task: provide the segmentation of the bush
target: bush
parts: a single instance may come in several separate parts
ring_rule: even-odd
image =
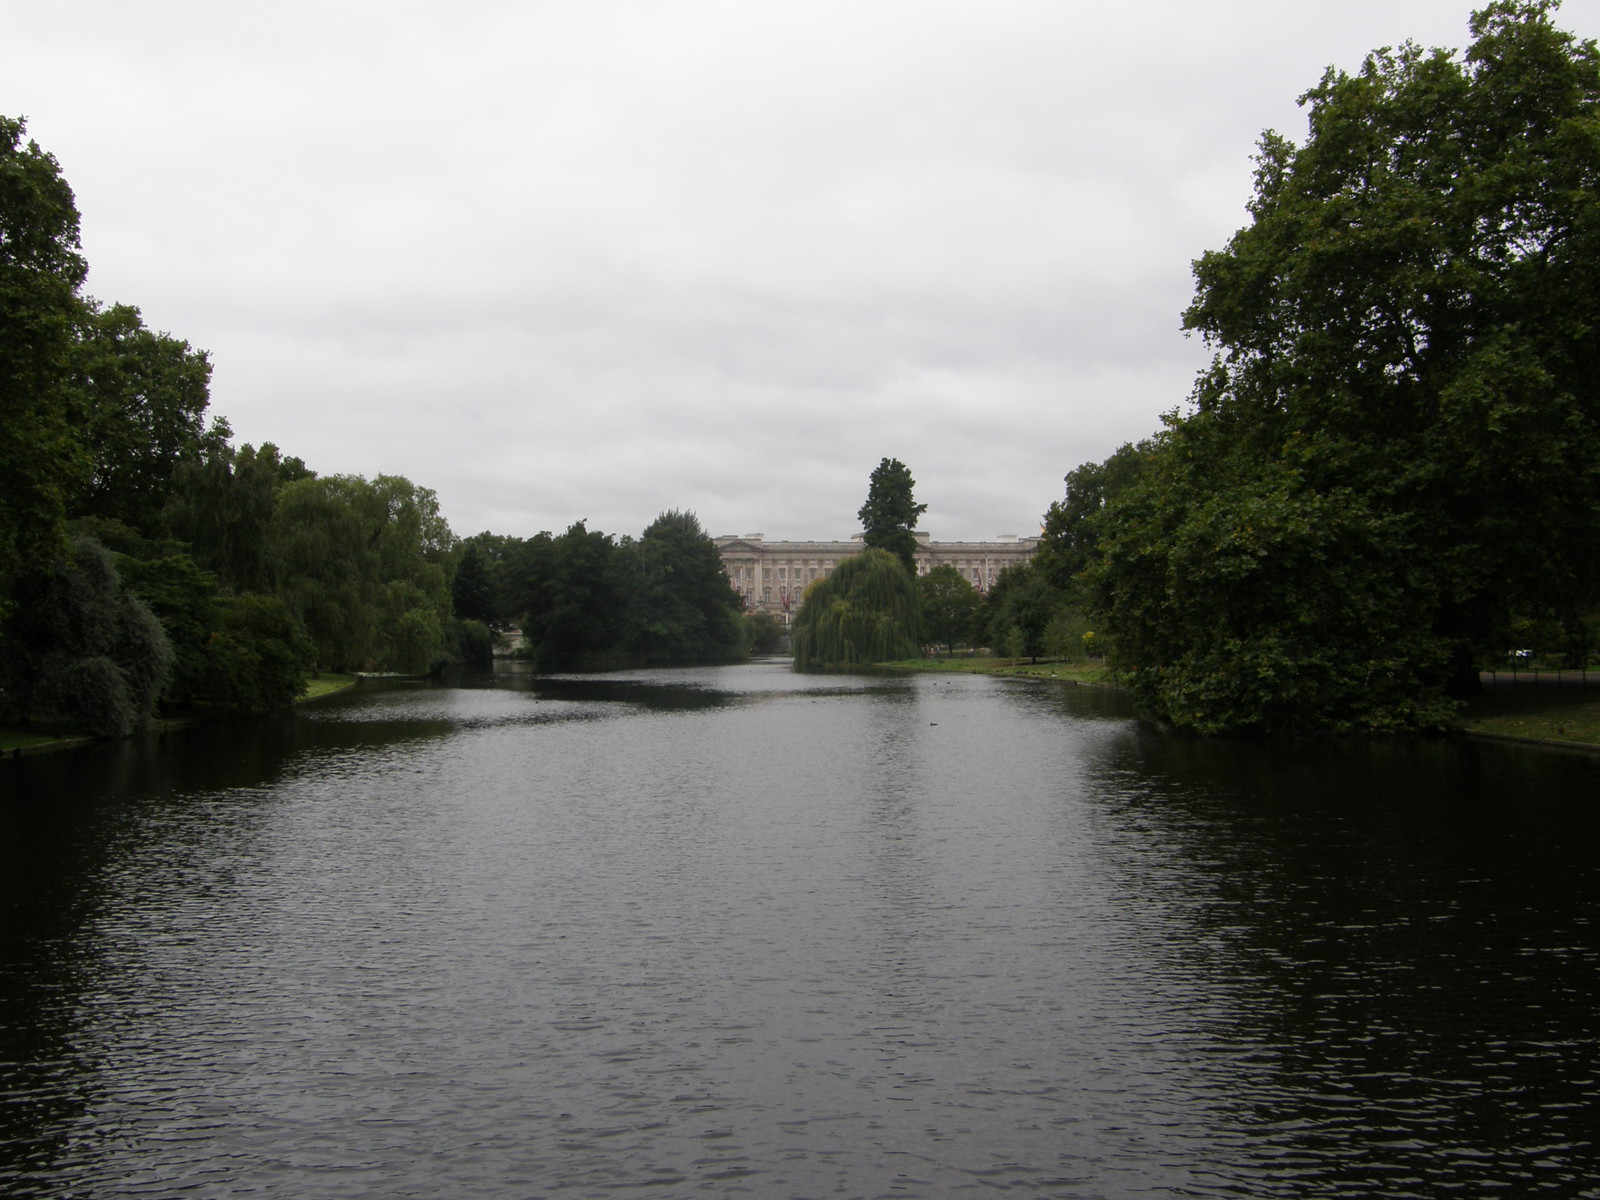
[[[488,626],[477,620],[455,619],[449,623],[445,633],[446,664],[453,665],[490,666],[493,661],[493,634]]]
[[[57,656],[46,663],[36,685],[32,716],[35,722],[47,728],[69,730],[83,730],[97,736],[111,738],[127,736],[142,724],[147,714],[133,703],[123,673],[110,658],[103,656],[76,658]]]
[[[198,697],[221,706],[248,712],[270,712],[288,707],[305,689],[315,649],[283,601],[275,597],[248,593],[218,601],[218,625],[207,647],[208,668]]]
[[[124,588],[109,552],[91,539],[81,538],[73,542],[69,555],[34,568],[20,581],[16,594],[19,603],[0,634],[0,672],[6,716],[25,724],[36,720],[57,728],[81,728],[103,736],[122,736],[146,724],[171,671],[174,651],[162,627],[142,600]]]

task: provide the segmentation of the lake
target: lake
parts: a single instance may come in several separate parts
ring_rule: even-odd
[[[1319,1197],[1600,1196],[1600,758],[1491,743],[1427,739],[1194,740],[1137,721],[1119,693],[1043,682],[960,676],[797,676],[779,661],[716,669],[541,678],[506,668],[491,678],[352,693],[282,718],[208,724],[142,740],[0,764],[0,1193],[14,1197],[595,1197],[638,1194],[779,1197]]]

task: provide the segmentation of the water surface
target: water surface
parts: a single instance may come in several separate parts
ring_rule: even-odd
[[[804,677],[761,662],[747,667],[558,680],[508,674],[472,687],[410,687],[338,701],[289,718],[201,727],[158,739],[0,765],[0,1192],[21,1197],[609,1196],[636,1192],[774,1197],[1015,1195],[1053,1197],[1600,1195],[1596,913],[1600,763],[1584,757],[1465,742],[1320,740],[1276,745],[1177,738],[1135,721],[1112,692],[983,677]]]

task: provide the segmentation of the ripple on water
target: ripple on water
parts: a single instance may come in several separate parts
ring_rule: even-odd
[[[123,760],[53,810],[8,808],[3,910],[15,917],[0,975],[0,1186],[16,1196],[598,1196],[640,1189],[658,1194],[945,1197],[995,1191],[1058,1197],[1581,1194],[1597,1175],[1594,896],[1593,765],[1453,746],[1223,746],[1170,739],[1134,723],[1103,694],[982,679],[814,679],[760,667],[386,692],[222,739],[197,732],[183,768]]]

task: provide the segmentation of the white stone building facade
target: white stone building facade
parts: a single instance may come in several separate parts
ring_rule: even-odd
[[[847,541],[767,541],[760,532],[741,536],[726,535],[715,538],[727,575],[750,611],[769,611],[787,625],[798,610],[805,588],[814,580],[826,577],[841,560],[861,552],[863,543],[860,533]],[[919,576],[940,565],[952,565],[980,592],[987,590],[1005,567],[1027,562],[1037,549],[1039,538],[1004,535],[986,542],[933,542],[927,533],[915,533],[917,548],[914,557]]]

